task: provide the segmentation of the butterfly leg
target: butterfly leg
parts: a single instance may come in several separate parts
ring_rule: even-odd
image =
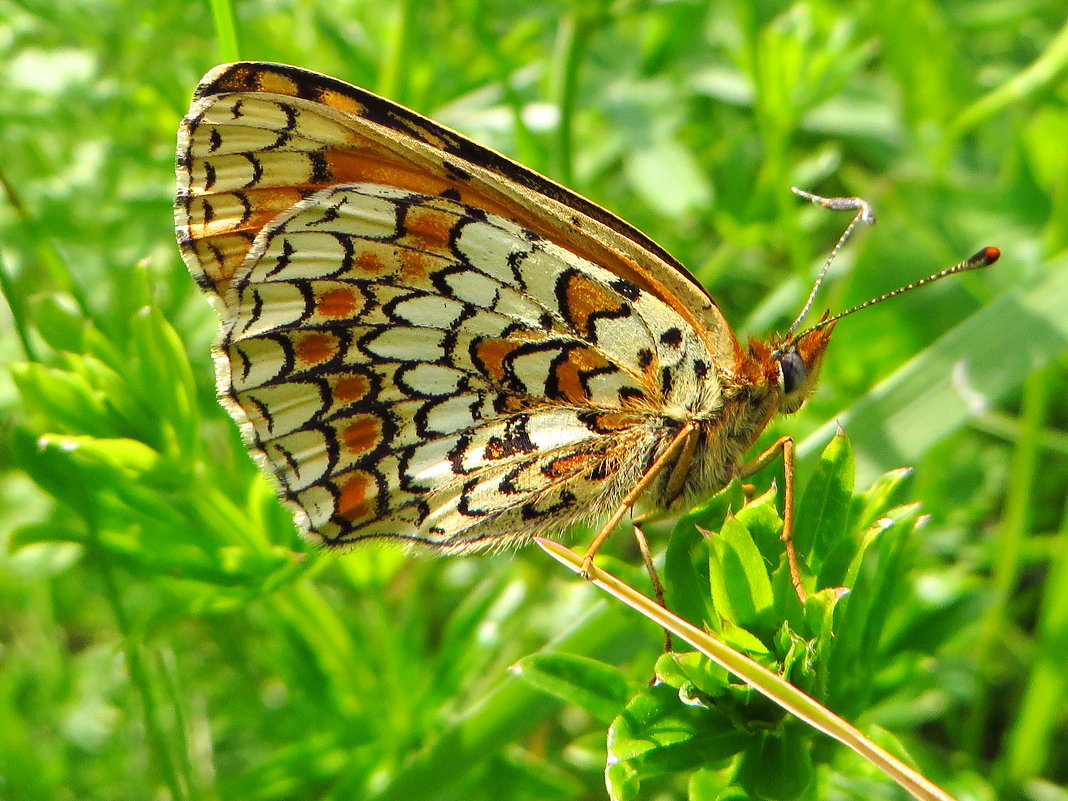
[[[633,523],[633,532],[646,569],[652,583],[655,597],[659,605],[666,608],[663,586],[656,570],[646,536],[640,526],[640,520]],[[670,632],[665,628],[664,633],[664,648],[666,654],[674,649]]]
[[[627,493],[602,527],[588,548],[584,556],[579,575],[589,578],[589,569],[597,552],[627,512],[658,477],[672,462],[676,456],[688,449],[692,439],[696,434],[696,424],[688,423],[683,425],[664,451],[653,463],[631,490]]]
[[[739,475],[747,478],[770,464],[781,452],[784,466],[784,505],[783,526],[781,537],[786,553],[791,582],[800,601],[804,604],[807,594],[803,587],[796,553],[793,542],[794,520],[794,443],[791,437],[783,436],[756,457],[739,468]]]

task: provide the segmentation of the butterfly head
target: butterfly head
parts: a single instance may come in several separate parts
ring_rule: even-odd
[[[776,336],[768,340],[754,340],[749,342],[746,355],[739,364],[738,376],[746,387],[744,394],[747,422],[757,431],[762,430],[776,413],[791,414],[799,410],[816,386],[823,360],[834,326],[834,320],[824,323],[797,335]]]
[[[791,414],[799,410],[815,388],[825,352],[830,340],[835,323],[831,323],[810,329],[799,336],[787,338],[773,347],[770,354],[770,364],[772,368],[771,383],[779,388],[780,396],[778,409],[780,413]]]

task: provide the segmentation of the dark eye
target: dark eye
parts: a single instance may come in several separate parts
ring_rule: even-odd
[[[807,376],[807,369],[803,361],[796,351],[788,351],[777,356],[782,371],[783,381],[783,394],[789,395],[800,389]]]

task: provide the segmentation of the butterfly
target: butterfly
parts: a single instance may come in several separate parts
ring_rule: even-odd
[[[639,230],[578,194],[400,105],[339,80],[292,66],[248,61],[216,67],[200,81],[178,135],[176,229],[183,260],[220,317],[221,331],[213,350],[219,400],[237,423],[252,457],[270,477],[304,535],[332,547],[379,539],[456,554],[502,548],[607,516],[585,564],[625,513],[639,502],[654,510],[683,507],[766,465],[780,449],[787,461],[787,535],[792,515],[789,438],[748,462],[745,455],[776,414],[796,412],[813,388],[838,315],[799,333],[741,344],[707,290],[676,260]]]

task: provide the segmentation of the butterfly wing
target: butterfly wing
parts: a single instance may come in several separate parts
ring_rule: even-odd
[[[550,240],[565,243],[572,252],[635,283],[675,309],[700,334],[719,363],[733,364],[738,356],[736,339],[711,297],[684,267],[640,231],[596,204],[492,150],[391,101],[324,75],[278,63],[244,62],[216,67],[201,80],[179,132],[176,226],[185,261],[209,296],[220,294],[240,266],[258,230],[307,195],[333,184],[368,182],[436,196],[445,192],[473,207],[492,212]]]
[[[202,81],[180,133],[176,222],[185,260],[223,318],[216,358],[219,393],[261,466],[273,475],[302,528],[334,544],[385,536],[462,551],[490,547],[600,512],[616,504],[667,442],[685,408],[716,405],[716,371],[732,364],[738,346],[715,306],[688,274],[639,232],[583,198],[397,105],[320,75],[278,65],[242,64],[217,68]]]
[[[261,231],[227,294],[229,312],[216,354],[220,393],[261,465],[277,478],[283,498],[292,505],[303,528],[334,544],[387,536],[461,551],[495,546],[599,513],[617,503],[656,456],[673,424],[662,412],[694,396],[711,359],[703,344],[674,311],[646,291],[497,216],[455,201],[371,184],[333,186],[304,200]]]

